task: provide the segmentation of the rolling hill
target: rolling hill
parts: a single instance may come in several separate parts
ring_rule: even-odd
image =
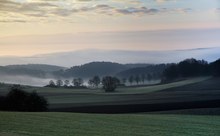
[[[96,75],[100,76],[100,77],[109,75],[112,76],[116,76],[119,72],[130,69],[130,68],[143,67],[149,66],[151,64],[122,64],[110,62],[92,62],[79,66],[75,66],[65,70],[61,70],[59,71],[53,72],[55,76],[70,77],[75,77],[88,78],[92,77]]]
[[[111,75],[113,76],[122,71],[138,67],[145,67],[151,65],[149,64],[122,64],[110,62],[90,62],[92,63],[87,63],[83,65],[78,66],[74,66],[70,68],[63,67],[59,66],[42,64],[36,64],[18,65],[14,65],[0,66],[0,75],[7,76],[18,76],[16,75],[25,76],[45,78],[49,75],[55,78],[61,78],[59,77],[68,78],[79,77],[84,78],[88,78],[92,77],[96,75],[101,76]]]

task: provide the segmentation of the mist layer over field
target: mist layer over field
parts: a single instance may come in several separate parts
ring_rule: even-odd
[[[14,76],[10,75],[1,75],[0,77],[0,81],[1,83],[12,84],[17,84],[33,86],[38,86],[40,87],[48,85],[49,81],[52,80],[56,83],[57,78],[40,78],[27,76],[17,75]],[[151,84],[155,84],[160,83],[160,80],[152,80],[150,81],[145,81],[144,85]],[[87,86],[88,86],[88,80],[90,79],[84,79],[84,83],[83,84]],[[71,83],[73,79],[72,79],[62,78],[64,79],[60,79],[64,81],[65,80],[69,80]],[[134,85],[136,85],[136,83],[130,84],[131,83],[126,83],[127,86]],[[142,84],[141,82],[140,85]]]
[[[17,76],[9,76],[3,75],[5,76],[0,76],[0,81],[1,83],[16,84],[28,85],[33,86],[44,86],[48,84],[50,80],[53,80],[48,78],[43,79],[45,78],[39,78],[27,76],[15,75]]]

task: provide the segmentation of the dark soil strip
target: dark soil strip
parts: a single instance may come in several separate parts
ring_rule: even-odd
[[[69,112],[88,113],[101,113],[110,114],[115,113],[113,114],[122,113],[133,113],[144,112],[161,111],[176,110],[185,109],[204,108],[215,108],[220,107],[220,100],[210,100],[206,101],[198,101],[184,102],[168,103],[150,104],[139,104],[121,105],[107,105],[89,106],[78,107],[66,108],[50,109],[50,111],[57,112]]]

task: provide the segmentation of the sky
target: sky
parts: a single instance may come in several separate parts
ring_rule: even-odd
[[[220,0],[0,0],[0,57],[11,56],[31,56],[41,54],[93,49],[102,50],[117,50],[140,51],[155,51],[182,50],[203,48],[220,47]]]

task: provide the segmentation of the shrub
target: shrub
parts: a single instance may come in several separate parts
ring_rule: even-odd
[[[1,103],[0,107],[2,110],[15,111],[46,111],[47,109],[48,104],[46,99],[44,97],[40,96],[35,92],[29,93],[22,90],[18,88],[14,88],[14,86],[8,94],[7,94],[5,98],[1,97],[1,100],[0,100],[2,104]]]

